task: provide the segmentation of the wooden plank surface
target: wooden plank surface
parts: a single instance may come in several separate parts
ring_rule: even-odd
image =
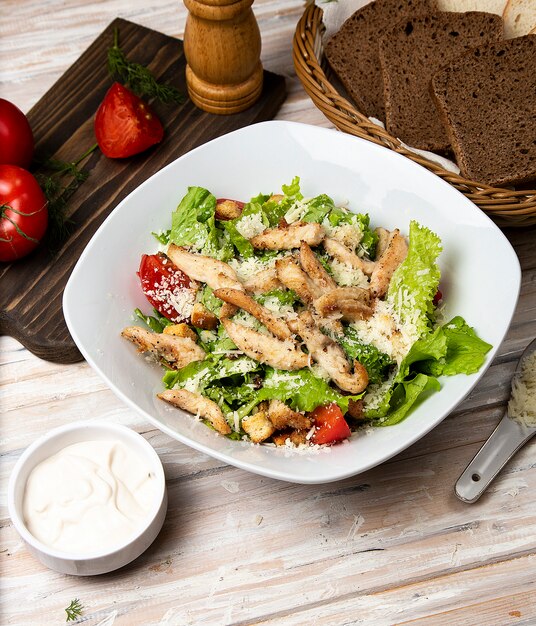
[[[285,78],[265,71],[262,95],[258,101],[244,112],[228,116],[212,115],[197,109],[187,96],[185,77],[186,62],[181,41],[122,19],[115,19],[49,90],[29,112],[28,118],[34,134],[37,160],[47,156],[71,162],[75,161],[95,143],[93,127],[95,112],[113,81],[107,70],[107,51],[112,44],[115,30],[119,33],[121,46],[127,58],[150,68],[157,79],[175,86],[185,95],[185,103],[166,106],[156,102],[152,104],[165,129],[164,140],[155,147],[128,159],[110,160],[97,150],[82,164],[89,177],[69,199],[67,215],[71,221],[70,233],[54,255],[43,246],[27,257],[12,264],[3,263],[0,269],[0,333],[15,337],[37,356],[59,363],[73,363],[83,359],[67,329],[61,306],[64,287],[81,253],[102,222],[127,195],[153,174],[172,161],[196,147],[224,134],[251,124],[273,118],[285,98]],[[35,173],[43,172],[42,168],[36,168]]]
[[[87,626],[242,625],[389,625],[393,624],[487,626],[536,624],[536,441],[524,448],[510,463],[482,499],[474,505],[462,504],[453,494],[454,482],[502,416],[517,358],[536,333],[536,229],[506,232],[520,258],[523,270],[521,294],[511,328],[490,369],[463,404],[427,436],[387,463],[355,478],[324,486],[290,485],[243,472],[196,452],[152,428],[115,398],[85,363],[59,365],[39,360],[11,338],[0,337],[0,386],[2,413],[0,448],[0,622],[13,625],[65,623],[63,610],[75,596],[83,601]],[[114,574],[84,579],[63,576],[45,569],[28,554],[8,519],[6,504],[7,478],[18,456],[36,437],[54,427],[81,418],[97,418],[128,425],[144,435],[161,455],[168,481],[170,505],[163,531],[153,546],[133,564]],[[125,0],[95,2],[48,0],[4,0],[0,14],[0,88],[3,97],[10,97],[27,111],[114,17],[121,16],[173,36],[182,36],[185,8],[172,0],[156,0],[149,5]],[[289,95],[277,117],[330,126],[307,98],[293,74],[290,51],[293,29],[303,7],[299,0],[256,0],[254,6],[263,39],[263,61],[266,69],[286,75]]]

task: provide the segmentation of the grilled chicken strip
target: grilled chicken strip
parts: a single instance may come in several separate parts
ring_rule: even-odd
[[[281,289],[283,286],[278,278],[275,266],[264,270],[263,270],[244,281],[243,280],[243,285],[246,290],[251,293],[265,293],[277,289]]]
[[[387,246],[377,261],[370,280],[370,291],[373,297],[381,298],[386,294],[391,278],[394,272],[407,256],[408,249],[408,245],[405,238],[401,235],[398,229],[394,229],[390,234]]]
[[[203,349],[194,342],[191,338],[162,333],[156,333],[137,326],[124,328],[121,335],[138,346],[140,352],[150,352],[159,358],[164,359],[171,368],[175,369],[179,369],[194,361],[201,361],[207,356]]]
[[[370,318],[373,313],[373,309],[369,306],[370,298],[368,290],[357,287],[343,287],[335,289],[313,301],[313,306],[319,316],[324,317],[328,317],[338,313],[345,320],[350,322]]]
[[[158,394],[159,398],[179,408],[206,419],[211,423],[215,430],[224,435],[231,433],[231,428],[225,419],[219,406],[213,401],[199,394],[188,391],[184,389],[171,389]]]
[[[306,242],[302,242],[300,246],[300,262],[302,267],[316,286],[319,291],[326,292],[336,289],[337,285],[333,279],[329,275],[319,261],[318,261],[311,248]]]
[[[308,277],[306,273],[289,257],[277,260],[275,265],[278,279],[286,287],[293,290],[304,304],[312,304],[313,300],[323,294]]]
[[[325,231],[322,225],[315,223],[297,222],[288,226],[269,229],[250,239],[250,243],[257,249],[286,250],[300,247],[301,242],[304,241],[311,246],[316,246],[321,242],[325,235]]]
[[[391,232],[383,227],[377,227],[374,232],[378,235],[378,242],[376,246],[376,257],[378,260],[387,247],[390,238]]]
[[[306,311],[299,315],[296,325],[298,333],[302,338],[306,345],[312,358],[328,372],[332,380],[343,390],[355,394],[361,393],[368,384],[368,374],[366,368],[357,361],[354,361],[354,374],[350,370],[350,365],[342,348],[335,341],[323,334],[316,325],[310,312]]]
[[[246,327],[227,319],[220,320],[231,339],[241,351],[251,358],[263,363],[265,363],[275,368],[289,371],[300,369],[308,365],[308,356],[300,350],[296,343],[290,340],[282,341],[273,337],[259,333],[252,329]]]
[[[271,423],[272,423],[276,430],[282,430],[291,427],[299,430],[311,428],[312,424],[311,420],[301,413],[294,411],[280,400],[275,399],[270,401],[267,416]]]
[[[324,247],[327,253],[339,261],[348,265],[356,269],[360,269],[365,274],[370,276],[375,267],[375,262],[369,260],[363,259],[350,250],[340,242],[332,238],[326,237],[323,242]]]
[[[214,291],[214,295],[225,302],[243,309],[252,315],[258,320],[271,332],[278,338],[283,340],[290,339],[292,334],[285,322],[281,319],[276,317],[272,312],[257,302],[244,292],[234,289],[225,288]]]
[[[171,243],[166,254],[175,265],[192,279],[201,282],[207,283],[213,290],[221,288],[228,287],[243,290],[243,287],[238,278],[235,271],[226,263],[203,255],[191,253],[184,249]]]

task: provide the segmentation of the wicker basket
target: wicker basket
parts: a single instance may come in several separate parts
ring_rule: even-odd
[[[477,205],[499,225],[519,227],[536,224],[536,190],[519,190],[495,188],[466,179],[445,169],[437,164],[404,148],[398,140],[381,127],[373,123],[363,114],[359,112],[351,102],[341,95],[329,81],[322,67],[322,35],[324,30],[322,9],[310,3],[297,25],[293,45],[293,56],[296,72],[306,91],[316,105],[336,127],[343,131],[389,148],[413,160],[447,181]]]

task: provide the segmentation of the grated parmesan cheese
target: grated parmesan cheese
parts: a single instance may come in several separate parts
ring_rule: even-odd
[[[242,261],[235,258],[229,260],[228,264],[234,269],[238,276],[239,280],[243,282],[256,275],[260,272],[275,266],[275,257],[267,261],[263,261],[255,257],[251,257]]]
[[[253,213],[255,214],[250,214],[243,217],[236,223],[236,229],[241,235],[247,239],[249,239],[263,232],[266,228],[262,219],[262,215],[259,213]]]
[[[350,324],[357,332],[360,340],[365,343],[374,345],[378,349],[393,358],[399,365],[419,336],[414,325],[401,322],[400,318],[393,309],[392,305],[387,301],[378,300],[373,315],[368,319],[354,322]]]
[[[512,382],[512,393],[511,398],[508,404],[508,414],[514,419],[529,427],[536,427],[536,350],[523,360],[523,365],[521,370],[514,378]]]
[[[354,287],[352,286],[368,288],[369,284],[368,278],[361,269],[355,268],[345,263],[343,263],[335,259],[330,262],[333,277],[335,281],[339,286],[346,287]]]
[[[300,221],[303,216],[307,211],[310,198],[304,199],[296,201],[285,214],[284,218],[287,223],[290,224]]]

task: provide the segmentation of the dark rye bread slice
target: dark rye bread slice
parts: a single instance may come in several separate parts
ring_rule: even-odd
[[[433,93],[449,133],[453,149],[463,175],[472,180],[495,186],[512,185],[536,180],[536,34],[521,37],[475,49],[459,57],[434,76],[431,84]]]
[[[378,55],[378,41],[381,35],[391,29],[393,25],[401,19],[406,19],[415,15],[421,15],[436,9],[435,0],[375,0],[357,11],[345,21],[337,33],[330,38],[325,45],[324,52],[329,63],[362,113],[385,121],[385,110],[383,96],[383,88]]]
[[[398,24],[380,39],[379,54],[383,78],[386,108],[386,126],[389,132],[412,147],[444,153],[449,149],[450,143],[430,93],[430,82],[434,73],[470,48],[500,40],[503,34],[502,17],[493,14],[478,12],[456,13],[438,12],[422,17],[406,20]]]

